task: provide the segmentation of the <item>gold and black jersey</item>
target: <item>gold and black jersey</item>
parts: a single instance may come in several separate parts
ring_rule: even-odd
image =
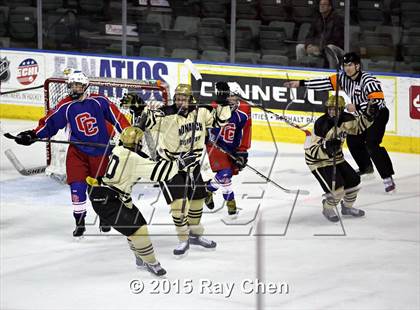
[[[329,155],[326,151],[325,145],[326,141],[333,139],[334,135],[334,119],[329,117],[326,113],[316,120],[314,127],[314,130],[312,135],[310,144],[305,147],[305,160],[311,171],[323,167],[333,165],[333,157]],[[367,129],[372,123],[364,115],[356,116],[345,112],[340,115],[337,128],[337,138],[340,139],[343,144],[347,134],[357,135]],[[344,162],[344,157],[342,151],[342,147],[336,154],[336,164]]]
[[[136,153],[122,146],[117,146],[113,149],[105,175],[102,179],[102,183],[118,192],[122,201],[127,203],[131,202],[131,196],[132,188],[137,181],[141,178],[153,181],[160,181],[169,180],[178,173],[178,164],[174,161],[169,161],[162,159],[156,162],[149,159],[145,153]]]
[[[229,120],[231,116],[231,111],[229,106],[222,106],[212,107],[210,106],[200,107],[189,112],[187,115],[179,114],[175,104],[156,110],[145,109],[144,113],[148,116],[145,124],[145,128],[157,132],[157,139],[158,143],[157,150],[160,156],[168,160],[177,159],[180,153],[188,152],[191,148],[193,128],[195,131],[195,135],[193,143],[193,151],[197,156],[198,161],[201,157],[205,143],[206,130],[210,128],[219,128],[224,126]],[[198,113],[196,122],[195,123],[196,113]]]

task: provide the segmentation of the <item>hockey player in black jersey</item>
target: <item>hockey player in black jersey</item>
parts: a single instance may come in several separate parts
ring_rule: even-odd
[[[346,106],[347,110],[359,114],[365,113],[369,103],[377,105],[378,113],[373,125],[369,129],[358,134],[349,134],[347,137],[347,144],[351,153],[359,168],[360,175],[373,173],[372,160],[384,183],[385,192],[393,192],[396,187],[393,178],[394,172],[391,160],[385,148],[381,145],[387,123],[389,119],[389,111],[385,104],[384,94],[381,87],[381,83],[373,76],[369,73],[362,70],[361,65],[360,56],[353,52],[343,55],[343,69],[338,76],[334,74],[326,78],[320,78],[308,80],[290,81],[285,83],[285,87],[305,87],[320,91],[335,90],[338,88],[346,93],[351,100],[351,104]]]
[[[359,116],[355,116],[349,113],[344,112],[345,102],[343,97],[339,97],[338,104],[338,113],[337,135],[334,137],[335,111],[335,107],[336,97],[331,95],[326,103],[326,110],[325,114],[318,118],[314,125],[314,130],[311,143],[305,146],[305,159],[308,166],[318,181],[325,192],[323,203],[323,215],[329,220],[333,222],[338,222],[339,218],[335,211],[335,208],[341,200],[341,211],[343,215],[348,215],[356,217],[364,216],[364,211],[353,207],[356,200],[360,182],[360,177],[350,165],[345,161],[342,151],[342,145],[347,134],[359,134],[366,130],[372,123],[377,113],[377,105],[370,103],[365,113]],[[336,185],[334,189],[332,188],[333,162],[334,154],[336,158]]]

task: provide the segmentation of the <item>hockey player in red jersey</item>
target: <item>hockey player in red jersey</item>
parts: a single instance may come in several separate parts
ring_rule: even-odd
[[[214,208],[213,195],[220,187],[222,190],[223,196],[227,206],[229,216],[236,217],[237,211],[236,203],[232,186],[232,177],[245,167],[248,159],[248,150],[251,145],[251,128],[252,124],[251,117],[251,106],[231,92],[229,86],[226,82],[218,82],[216,85],[217,89],[221,89],[224,91],[218,91],[217,96],[216,103],[220,101],[228,101],[231,107],[232,114],[227,125],[221,128],[214,128],[209,131],[207,146],[207,151],[211,168],[216,174],[214,178],[207,183],[207,187],[208,195],[205,201],[207,206],[211,209]],[[232,160],[227,154],[217,149],[213,144],[217,145],[224,150],[236,157],[236,160]]]
[[[69,140],[76,142],[88,142],[104,144],[108,144],[111,136],[107,128],[109,122],[119,133],[130,124],[114,104],[105,97],[97,94],[88,94],[89,79],[80,71],[72,71],[68,77],[67,84],[69,92],[67,96],[59,102],[53,110],[49,111],[47,115],[39,120],[37,129],[20,132],[15,140],[20,145],[31,145],[35,138],[49,138],[53,136],[61,129],[68,127],[70,134]],[[90,176],[95,178],[103,175],[108,163],[108,156],[111,150],[107,148],[93,147],[82,145],[70,145],[67,152],[66,165],[67,182],[70,186],[74,217],[76,222],[76,227],[72,234],[75,238],[83,235],[85,230],[86,202],[87,198],[86,193],[87,188],[86,177]],[[110,231],[110,226],[99,224],[102,231]]]

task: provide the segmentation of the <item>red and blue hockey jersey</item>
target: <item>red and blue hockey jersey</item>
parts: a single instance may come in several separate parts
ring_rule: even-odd
[[[227,151],[232,154],[238,151],[245,151],[249,149],[251,145],[251,107],[246,103],[241,100],[238,108],[232,112],[232,115],[227,124],[221,128],[214,128],[210,130],[209,135],[210,140],[217,143],[221,148]]]
[[[108,144],[112,133],[108,125],[112,124],[119,133],[125,128],[129,126],[129,122],[116,106],[105,97],[94,94],[91,95],[82,100],[73,100],[69,97],[64,98],[59,104],[44,117],[40,120],[35,132],[38,138],[49,138],[55,135],[61,129],[67,126],[70,132],[70,141],[92,142],[95,143]],[[84,153],[91,156],[99,156],[104,154],[105,148],[92,147],[77,145],[77,148]]]

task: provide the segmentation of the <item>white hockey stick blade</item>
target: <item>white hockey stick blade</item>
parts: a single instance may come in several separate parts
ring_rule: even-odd
[[[7,158],[8,158],[15,168],[21,175],[28,176],[43,173],[45,172],[46,166],[37,167],[28,169],[25,168],[17,158],[11,149],[8,149],[4,152]]]
[[[287,193],[294,194],[300,193],[298,194],[305,195],[309,195],[310,193],[310,191],[302,189],[297,189],[299,190],[288,190],[284,191]]]
[[[197,81],[202,79],[202,77],[201,75],[190,59],[186,59],[184,62],[185,67],[186,66]]]

